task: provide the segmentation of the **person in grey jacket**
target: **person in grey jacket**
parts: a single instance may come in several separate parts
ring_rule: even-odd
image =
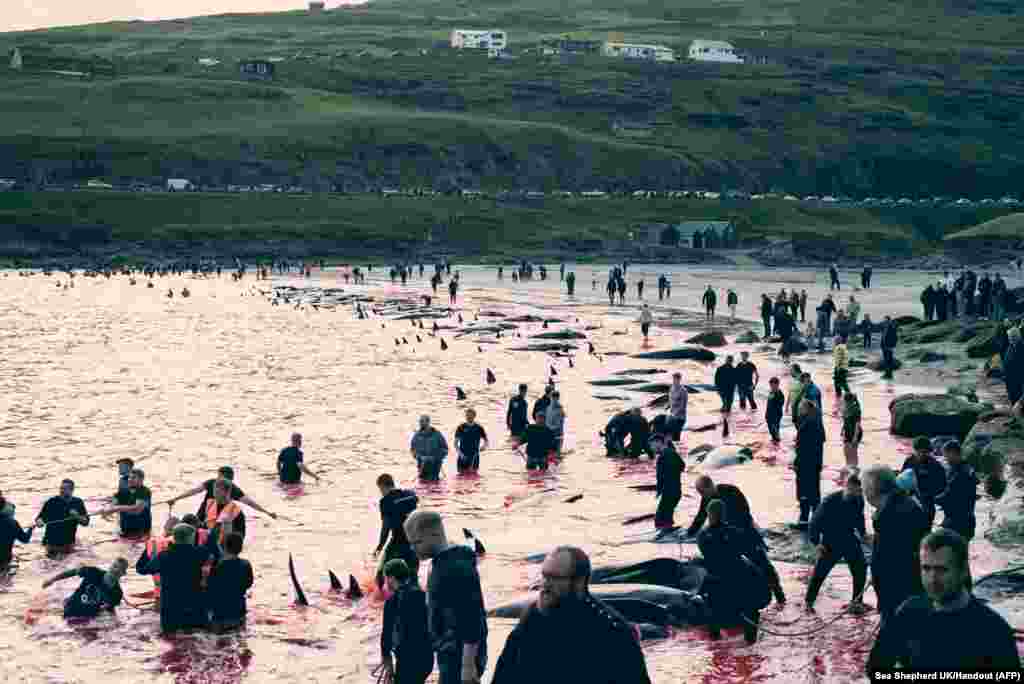
[[[560,402],[560,392],[556,390],[551,393],[551,400],[546,411],[545,420],[545,426],[554,433],[555,443],[555,451],[560,456],[564,437],[564,424],[566,416],[563,405]]]
[[[422,415],[419,420],[420,429],[414,433],[411,442],[411,453],[416,460],[419,472],[419,477],[424,480],[438,480],[442,464],[448,453],[448,445],[442,433],[430,425],[430,419],[429,415]]]

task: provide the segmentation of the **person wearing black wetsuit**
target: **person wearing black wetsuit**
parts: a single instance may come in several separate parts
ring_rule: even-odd
[[[294,432],[291,436],[291,445],[281,450],[277,460],[277,470],[282,484],[296,484],[300,482],[303,472],[319,481],[319,476],[309,470],[304,461],[304,455],[301,449],[302,443],[302,435]]]
[[[528,413],[528,406],[526,398],[527,388],[527,384],[520,384],[518,388],[518,394],[512,397],[509,401],[506,418],[506,425],[510,433],[513,437],[517,437],[523,434],[529,424]]]
[[[383,571],[392,594],[385,603],[381,636],[382,669],[390,675],[392,684],[423,684],[432,672],[434,665],[434,657],[428,625],[426,594],[418,585],[417,578],[402,559],[392,559],[385,564]]]
[[[173,541],[168,549],[149,561],[144,567],[137,567],[141,574],[159,574],[161,578],[161,594],[160,609],[161,629],[165,634],[185,629],[199,628],[207,624],[206,604],[202,589],[202,567],[208,560],[219,558],[220,553],[217,541],[220,535],[211,532],[205,545],[201,547],[195,545],[196,529],[186,524],[179,524],[173,530]]]
[[[554,453],[557,446],[554,433],[545,425],[546,418],[544,413],[538,412],[534,414],[535,423],[528,426],[522,438],[526,448],[526,469],[531,470],[548,470],[548,455]]]
[[[211,627],[216,631],[221,632],[237,628],[245,623],[247,612],[246,592],[254,585],[254,576],[251,564],[247,560],[239,558],[243,545],[243,537],[239,534],[233,531],[225,538],[223,558],[214,566],[208,579],[206,595]]]
[[[119,557],[113,561],[109,569],[105,571],[93,566],[83,566],[65,571],[43,582],[42,587],[45,589],[55,582],[72,577],[80,577],[82,581],[74,593],[65,601],[63,613],[65,618],[94,618],[103,610],[114,611],[123,599],[123,593],[119,583],[127,570],[128,564],[127,560]]]
[[[475,422],[476,412],[471,408],[465,412],[466,421],[458,427],[455,433],[454,440],[458,456],[457,461],[458,472],[477,471],[479,466],[480,451],[488,445],[487,434],[483,427]]]
[[[848,608],[852,612],[863,613],[865,608],[861,599],[865,588],[867,567],[861,543],[866,536],[863,499],[860,479],[855,473],[847,477],[844,489],[828,495],[814,513],[809,524],[808,535],[810,543],[816,546],[817,560],[806,592],[805,605],[808,611],[812,609],[821,586],[837,562],[846,561],[853,577],[853,598]]]
[[[30,543],[34,526],[24,530],[14,517],[15,506],[4,498],[0,492],[0,572],[8,567],[13,557],[13,542]]]
[[[1013,630],[1004,618],[965,589],[969,568],[967,542],[952,530],[942,529],[927,535],[920,544],[921,565],[926,595],[914,596],[901,603],[892,618],[882,621],[881,629],[865,665],[866,673],[876,681],[879,674],[892,674],[897,667],[911,673],[959,672],[970,673],[1008,673],[1007,682],[1020,675],[1022,666]]]
[[[73,496],[74,482],[69,479],[64,479],[61,484],[60,495],[47,500],[36,519],[36,526],[47,525],[42,542],[49,550],[57,550],[66,549],[75,543],[78,525],[88,526],[89,520],[83,500]]]
[[[382,497],[379,505],[382,523],[378,545],[373,554],[375,558],[385,549],[381,567],[394,558],[403,559],[414,576],[418,574],[419,560],[411,546],[405,532],[404,524],[410,514],[417,508],[418,500],[416,493],[410,490],[398,489],[391,474],[381,474],[377,480],[377,485]],[[384,587],[384,574],[378,571],[377,577],[378,587]]]
[[[674,527],[674,515],[675,509],[681,499],[681,480],[685,465],[678,452],[670,440],[663,433],[656,433],[652,439],[652,445],[657,456],[656,479],[656,495],[659,499],[655,519],[655,527],[659,529],[666,529]]]
[[[152,526],[151,506],[152,496],[151,492],[144,484],[144,473],[141,469],[133,468],[130,472],[128,483],[128,489],[119,489],[113,497],[114,505],[96,514],[119,513],[119,519],[120,535],[127,537],[140,537],[150,533]]]

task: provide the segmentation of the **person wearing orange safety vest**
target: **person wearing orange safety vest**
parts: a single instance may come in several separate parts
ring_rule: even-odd
[[[228,534],[235,532],[245,537],[245,518],[240,506],[231,499],[232,483],[227,480],[218,480],[214,488],[214,500],[208,503],[206,507],[206,528],[212,535],[217,529],[217,541],[222,547]]]
[[[165,523],[163,536],[157,535],[151,535],[147,540],[143,553],[138,560],[136,564],[136,571],[140,574],[142,574],[139,569],[148,566],[149,562],[168,548],[172,540],[171,534],[174,528],[180,521],[176,516],[169,516]],[[160,578],[159,574],[153,574],[152,577],[154,584],[154,597],[159,599],[160,593]]]

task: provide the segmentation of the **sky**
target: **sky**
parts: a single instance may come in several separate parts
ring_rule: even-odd
[[[0,0],[0,32],[14,31],[120,20],[149,20],[179,18],[208,14],[217,14],[239,12],[277,12],[305,8],[308,0],[175,0],[171,2],[164,0]],[[327,0],[328,7],[349,3],[342,0]]]

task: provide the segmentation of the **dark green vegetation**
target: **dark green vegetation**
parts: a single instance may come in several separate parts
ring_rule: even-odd
[[[0,64],[0,175],[43,181],[183,177],[207,184],[276,182],[360,190],[383,187],[570,189],[774,189],[802,194],[998,196],[1018,190],[1024,168],[1022,139],[1024,11],[1012,0],[687,0],[671,3],[480,0],[378,0],[366,9],[211,17],[155,23],[130,22],[0,35],[0,55],[17,45],[24,55],[25,71],[15,72]],[[438,200],[362,198],[52,196],[48,194],[0,199],[4,220],[20,229],[82,225],[118,237],[308,236],[420,240],[429,226],[468,246],[519,245],[620,237],[635,223],[730,217],[740,222],[743,237],[794,235],[813,241],[848,243],[853,251],[904,251],[1005,213],[997,209],[872,208],[868,209],[796,208],[781,202],[725,205],[680,201],[552,201],[530,207]],[[725,39],[767,63],[742,65],[635,63],[593,56],[565,59],[538,54],[540,41],[565,36],[669,45],[682,55],[693,38]],[[504,28],[516,59],[506,61],[434,47],[454,28]],[[240,82],[238,60],[283,57],[271,82]],[[201,67],[199,58],[219,58],[219,66]],[[55,74],[54,70],[86,72],[87,78]]]
[[[946,240],[954,243],[973,240],[1000,241],[1009,241],[1024,242],[1024,213],[1015,213],[994,219],[968,229],[957,232],[947,236]]]
[[[202,18],[158,23],[120,23],[0,36],[0,48],[21,47],[27,72],[0,74],[0,106],[5,113],[0,145],[4,166],[32,162],[35,175],[153,176],[186,175],[216,183],[262,178],[338,181],[353,187],[413,185],[587,189],[591,187],[737,187],[837,194],[928,194],[996,196],[1014,190],[1024,168],[1019,131],[1024,104],[1020,60],[1024,31],[1019,4],[1008,0],[720,0],[686,0],[669,4],[594,0],[590,2],[377,0],[367,9]],[[682,54],[692,38],[722,38],[769,62],[763,65],[639,64],[591,56],[566,62],[526,50],[570,32],[575,37],[667,44]],[[516,60],[496,60],[432,47],[456,26],[507,30]],[[272,84],[236,83],[238,59],[283,56]],[[89,81],[38,72],[43,68],[90,72]],[[218,67],[199,67],[201,56],[224,60]]]

